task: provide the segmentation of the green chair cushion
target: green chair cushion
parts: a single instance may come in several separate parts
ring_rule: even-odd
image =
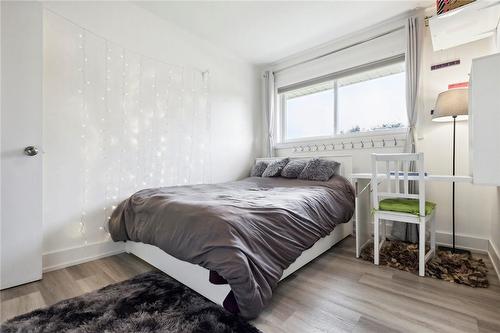
[[[419,216],[419,200],[415,199],[399,198],[387,198],[379,202],[379,210],[384,211],[391,211],[396,212],[407,213]],[[425,214],[426,216],[432,213],[432,212],[437,204],[427,201],[425,203]]]

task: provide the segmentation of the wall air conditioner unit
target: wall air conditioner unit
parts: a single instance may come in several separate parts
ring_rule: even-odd
[[[483,0],[476,1],[445,13],[430,18],[429,23],[433,46],[434,51],[446,49],[464,44],[488,37],[496,33],[500,18],[500,0]]]

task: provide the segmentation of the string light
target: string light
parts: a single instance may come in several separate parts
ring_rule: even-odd
[[[204,182],[208,181],[209,153],[207,140],[210,136],[210,111],[208,101],[208,81],[206,73],[184,67],[172,66],[138,55],[134,55],[104,39],[104,54],[99,59],[93,49],[89,53],[86,30],[78,35],[79,40],[78,47],[81,57],[76,69],[81,80],[77,92],[82,101],[80,113],[81,181],[81,205],[79,232],[84,245],[89,244],[89,228],[93,228],[106,239],[110,237],[107,227],[112,211],[116,209],[118,202],[141,188]],[[101,170],[93,165],[102,160],[104,166]],[[90,212],[93,206],[100,207],[96,214]],[[103,65],[102,73],[95,72],[97,67]],[[95,233],[91,232],[93,242]],[[100,198],[95,195],[99,190]],[[103,219],[94,219],[98,215]]]
[[[101,99],[104,104],[102,109],[103,111],[101,117],[101,126],[104,128],[108,128],[110,124],[106,119],[110,113],[109,100],[109,82],[111,78],[110,61],[111,60],[110,53],[109,42],[105,39],[105,58],[104,62],[105,68],[105,73],[104,94]],[[104,175],[104,182],[108,184],[110,179],[111,173],[111,169],[110,162],[108,158],[109,149],[106,141],[104,131],[100,131],[101,135],[101,146],[103,154],[103,160],[106,161],[107,166]],[[109,193],[110,185],[105,186],[104,199],[103,216],[102,221],[103,225],[99,229],[107,233],[107,223],[110,218],[111,211],[110,213],[108,206],[110,202]]]
[[[82,130],[81,135],[81,143],[83,160],[81,173],[82,177],[81,182],[81,209],[79,229],[84,245],[87,245],[88,241],[87,242],[86,222],[87,216],[86,211],[88,204],[88,183],[89,179],[88,158],[88,147],[86,137],[88,116],[87,93],[87,81],[88,83],[86,72],[87,61],[86,48],[86,40],[85,35],[83,32],[79,34],[81,55],[83,60],[81,74],[81,88],[77,91],[82,97],[82,101],[80,113],[81,125]]]

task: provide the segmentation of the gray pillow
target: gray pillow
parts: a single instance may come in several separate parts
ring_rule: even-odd
[[[336,172],[337,174],[340,164],[339,162],[316,158],[309,161],[301,173],[298,178],[300,179],[322,181],[326,181],[330,179]]]
[[[268,166],[268,162],[262,161],[260,161],[256,163],[252,167],[250,175],[252,177],[261,177],[263,173],[267,167]]]
[[[291,160],[283,169],[281,172],[281,176],[287,178],[298,178],[301,173],[305,167],[308,161],[306,160]]]
[[[268,165],[265,171],[263,172],[262,177],[276,177],[280,176],[281,172],[286,165],[288,164],[289,160],[289,158],[284,158],[284,159],[272,162]]]

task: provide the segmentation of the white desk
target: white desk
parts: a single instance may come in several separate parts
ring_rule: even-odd
[[[371,222],[371,202],[370,198],[371,186],[370,186],[372,174],[370,173],[353,173],[351,177],[356,194],[355,199],[355,217],[356,239],[356,257],[359,257],[362,249],[372,238]],[[433,182],[435,181],[442,182],[472,183],[472,176],[433,175],[428,174],[425,178],[426,181]],[[378,174],[377,179],[383,180],[387,178],[387,174]],[[418,176],[408,176],[408,180],[418,180]],[[367,209],[361,209],[360,205],[363,205]],[[395,175],[391,175],[391,179],[395,179]],[[398,179],[402,179],[401,175]]]

